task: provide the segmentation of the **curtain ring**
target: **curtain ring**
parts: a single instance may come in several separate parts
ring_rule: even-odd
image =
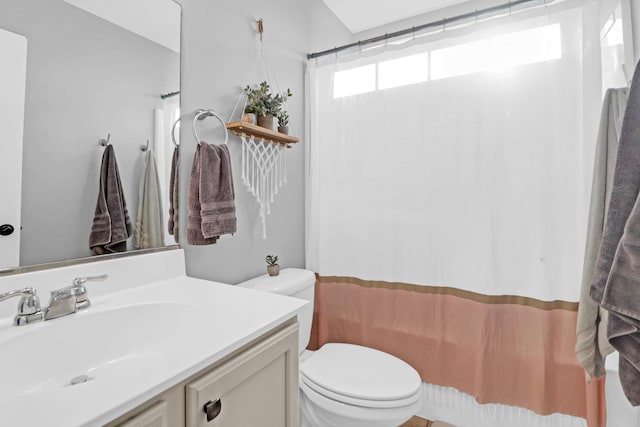
[[[415,41],[415,26],[412,26],[412,40]]]
[[[446,30],[446,21],[447,17],[443,18],[442,24],[442,28],[443,34]]]
[[[478,24],[478,20],[479,16],[478,9],[476,9],[475,12],[475,22],[476,26]]]

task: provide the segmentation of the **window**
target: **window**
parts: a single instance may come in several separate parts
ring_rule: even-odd
[[[373,64],[365,66],[337,72],[334,75],[334,92],[333,97],[338,98],[375,91],[376,89],[376,64]]]
[[[622,19],[611,19],[607,24],[605,28],[609,28],[605,36],[606,45],[611,47],[612,46],[623,45],[623,26]]]
[[[338,98],[348,96],[423,82],[494,70],[503,70],[518,66],[559,59],[562,57],[562,41],[560,24],[549,25],[465,43],[390,60],[334,73],[334,98]],[[621,26],[617,26],[614,21],[606,37],[613,44],[622,42]]]
[[[488,40],[482,40],[436,50],[432,52],[431,75],[433,80],[473,73],[487,70],[490,62],[490,49]]]
[[[490,42],[491,46],[491,58],[492,64],[491,69],[501,69],[541,62],[560,59],[562,55],[560,23],[548,26],[535,28],[493,38]]]
[[[378,89],[384,89],[407,85],[427,81],[429,80],[429,52],[426,53],[413,55],[404,57],[397,59],[381,62],[378,65]]]
[[[432,80],[492,70],[503,70],[517,66],[552,60],[561,58],[561,37],[559,24],[554,24],[495,37],[432,51]]]

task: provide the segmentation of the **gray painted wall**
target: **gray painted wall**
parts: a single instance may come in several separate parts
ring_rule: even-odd
[[[187,268],[189,276],[234,283],[265,273],[264,255],[275,254],[279,256],[281,268],[304,266],[304,97],[303,92],[305,55],[315,46],[320,46],[323,39],[332,40],[324,29],[340,29],[340,24],[326,9],[321,0],[274,0],[267,2],[260,0],[180,0],[183,6],[181,75],[182,105],[186,126],[181,127],[181,153],[180,194],[181,238],[186,252]],[[223,236],[216,245],[198,247],[185,244],[188,178],[195,149],[195,141],[191,133],[190,124],[195,108],[212,108],[225,118],[229,118],[243,86],[267,79],[261,68],[252,74],[259,42],[256,19],[264,18],[264,45],[271,68],[280,90],[291,89],[294,95],[287,103],[291,118],[291,134],[301,137],[302,141],[286,152],[288,182],[277,195],[267,222],[268,239],[262,240],[257,201],[244,189],[240,176],[241,146],[239,138],[231,134],[229,143],[236,192],[237,234]],[[197,127],[204,141],[220,144],[224,135],[213,119],[208,119]]]
[[[311,34],[310,43],[310,52],[317,52],[322,51],[353,42],[357,40],[353,33],[338,19],[322,0],[310,0],[310,6],[311,10],[310,15],[310,24],[309,26]]]
[[[115,149],[130,215],[134,223],[142,153],[138,147],[153,137],[153,108],[160,105],[160,94],[176,90],[179,79],[179,61],[178,54],[58,0],[11,0],[0,3],[0,27],[28,37],[27,85],[25,115],[21,253],[21,265],[89,256],[88,239],[97,197],[100,162],[103,150],[96,142],[110,134]]]

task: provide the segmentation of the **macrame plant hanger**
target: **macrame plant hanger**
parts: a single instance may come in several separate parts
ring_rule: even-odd
[[[241,122],[231,122],[241,101],[244,97],[244,102],[240,113],[241,117],[248,102],[243,90],[235,105],[227,126],[232,132],[240,137],[242,142],[242,162],[241,173],[242,181],[249,191],[256,199],[259,205],[259,214],[262,227],[262,238],[267,239],[266,218],[271,212],[271,205],[280,188],[287,183],[285,153],[285,148],[290,148],[289,142],[298,142],[297,138],[286,136],[277,132]],[[265,54],[263,40],[263,19],[257,20],[260,39],[258,52],[252,73],[254,75],[259,64],[262,63],[267,78],[267,82],[271,81],[268,61]],[[280,93],[277,81],[274,76],[276,93]]]

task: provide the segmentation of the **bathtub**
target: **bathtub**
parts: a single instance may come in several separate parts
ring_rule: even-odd
[[[618,374],[619,353],[615,352],[607,357],[605,364],[607,374],[606,378],[605,387],[607,411],[607,427],[640,427],[640,407],[633,407],[624,395]]]

